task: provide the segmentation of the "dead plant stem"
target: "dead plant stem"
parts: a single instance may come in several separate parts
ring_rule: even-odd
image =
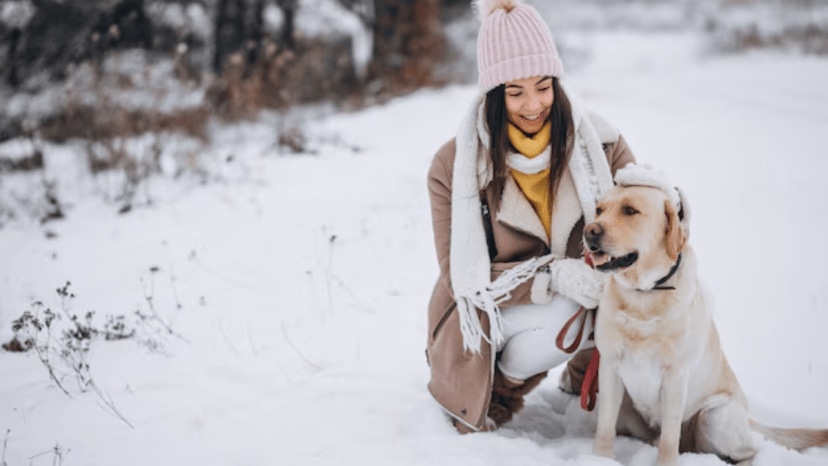
[[[306,364],[314,369],[318,372],[322,371],[322,367],[314,363],[307,358],[298,348],[291,340],[287,333],[285,321],[283,319],[280,324],[281,329],[284,337],[287,342],[297,354]]]
[[[0,466],[7,466],[7,463],[5,461],[5,456],[8,443],[9,433],[10,435],[10,429],[7,429],[6,432],[4,439],[3,444],[2,454],[0,454]]]

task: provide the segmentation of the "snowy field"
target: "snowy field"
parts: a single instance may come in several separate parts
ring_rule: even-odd
[[[66,220],[39,225],[19,220],[0,229],[0,341],[12,339],[11,322],[39,301],[48,309],[82,315],[93,309],[99,326],[108,315],[124,315],[137,336],[123,341],[95,341],[88,357],[89,373],[99,391],[78,389],[76,372],[54,361],[57,376],[72,397],[60,391],[34,353],[0,353],[0,465],[66,465],[546,465],[605,466],[619,463],[591,456],[593,419],[557,390],[555,373],[528,397],[528,407],[508,425],[494,433],[459,436],[427,392],[428,370],[424,359],[426,305],[437,273],[425,180],[432,154],[451,136],[476,89],[467,85],[439,90],[426,90],[359,113],[308,119],[303,127],[315,142],[315,155],[279,156],[274,148],[274,119],[214,129],[211,151],[222,180],[186,190],[161,179],[151,182],[153,205],[120,215],[98,197],[76,195]],[[717,57],[702,52],[698,36],[662,32],[643,35],[619,32],[569,37],[570,43],[590,52],[588,62],[566,76],[565,84],[621,129],[640,161],[659,167],[686,189],[693,214],[691,241],[699,255],[703,279],[717,299],[716,317],[725,350],[760,422],[785,426],[828,427],[828,273],[828,251],[820,246],[828,190],[825,133],[828,122],[828,60],[770,53]],[[755,466],[827,465],[828,448],[796,453],[765,442]],[[656,448],[631,439],[619,439],[616,449],[620,465],[654,465]],[[89,183],[63,156],[47,156],[47,173]],[[682,466],[724,465],[712,455],[682,455]],[[74,298],[62,299],[55,291],[69,281]]]

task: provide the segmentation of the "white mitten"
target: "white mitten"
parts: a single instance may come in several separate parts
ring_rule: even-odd
[[[573,300],[588,309],[593,309],[597,307],[605,282],[606,275],[593,269],[580,259],[566,258],[555,260],[549,264],[550,279],[549,284],[549,289]]]

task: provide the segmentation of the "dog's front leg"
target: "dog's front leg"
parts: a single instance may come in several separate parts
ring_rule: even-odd
[[[674,466],[678,464],[679,446],[682,422],[685,408],[687,393],[687,377],[682,371],[674,369],[666,369],[662,381],[660,393],[661,417],[661,432],[658,445],[658,466]]]
[[[598,376],[599,388],[597,399],[598,416],[597,423],[597,428],[593,453],[597,455],[609,458],[614,458],[614,443],[616,435],[616,425],[624,393],[624,387],[621,379],[615,369],[615,361],[611,361],[607,358],[599,365]]]

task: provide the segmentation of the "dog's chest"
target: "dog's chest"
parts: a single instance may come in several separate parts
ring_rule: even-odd
[[[660,359],[649,351],[628,353],[618,361],[618,366],[617,370],[629,395],[642,416],[651,423],[656,422],[660,417],[659,407],[660,403],[660,393],[664,372],[664,367]]]
[[[619,313],[614,316],[616,336],[617,352],[614,352],[617,371],[637,409],[651,425],[656,425],[661,416],[660,410],[661,392],[665,370],[675,355],[680,338],[669,330],[670,326],[665,324],[664,319],[657,318],[646,320],[634,319],[623,313]]]

